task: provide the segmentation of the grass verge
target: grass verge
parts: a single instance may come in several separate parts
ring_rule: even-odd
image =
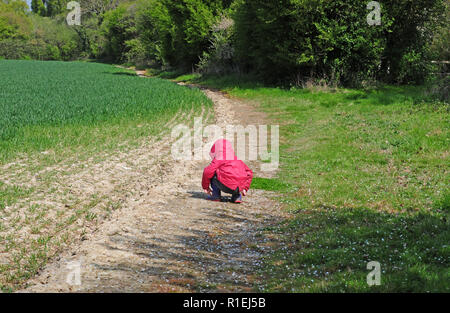
[[[280,125],[280,157],[281,165],[278,177],[272,180],[256,178],[252,188],[278,191],[284,195],[281,200],[295,216],[278,227],[268,230],[280,238],[282,243],[275,253],[267,257],[261,275],[265,283],[258,288],[261,292],[450,292],[450,277],[449,173],[449,103],[437,103],[426,98],[423,87],[384,86],[366,90],[344,89],[285,89],[265,87],[246,77],[193,78],[192,82],[227,91],[231,96],[255,102],[272,117],[273,123]],[[366,279],[369,271],[366,264],[371,261],[379,262],[381,266],[381,286],[368,286]]]

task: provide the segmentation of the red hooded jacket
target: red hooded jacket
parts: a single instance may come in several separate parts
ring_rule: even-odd
[[[209,166],[204,169],[202,180],[202,186],[204,190],[209,189],[211,179],[216,175],[219,181],[230,189],[235,190],[238,186],[241,193],[244,190],[248,191],[252,182],[253,174],[252,170],[242,161],[237,158],[230,142],[224,139],[217,140],[211,149],[210,155],[213,160]]]

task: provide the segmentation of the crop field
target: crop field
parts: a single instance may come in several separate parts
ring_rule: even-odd
[[[168,121],[188,123],[191,116],[209,109],[211,102],[198,90],[185,88],[161,79],[139,78],[133,72],[102,64],[75,62],[6,61],[0,60],[0,291],[12,291],[19,288],[52,258],[93,229],[122,205],[120,198],[127,191],[127,184],[135,175],[119,177],[112,173],[114,187],[101,194],[101,189],[106,179],[100,175],[114,171],[123,172],[127,161],[127,151],[150,153],[145,145],[150,139],[160,140],[161,132],[171,130],[166,127]],[[152,158],[143,158],[143,166],[151,167]],[[104,163],[110,155],[114,156],[115,162]]]
[[[110,145],[130,138],[134,139],[150,133],[156,134],[165,121],[181,109],[197,110],[203,105],[210,105],[207,99],[199,90],[190,90],[160,79],[141,79],[132,72],[107,65],[76,62],[68,63],[60,62],[14,61],[0,60],[0,163],[9,160],[20,152],[29,152],[77,146],[90,147],[99,147],[99,143]],[[151,128],[135,127],[144,123]]]

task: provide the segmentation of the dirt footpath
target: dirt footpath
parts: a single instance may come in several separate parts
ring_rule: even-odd
[[[272,239],[263,233],[263,228],[277,223],[286,216],[278,204],[270,199],[271,194],[253,189],[241,205],[206,201],[201,186],[201,174],[208,161],[174,161],[170,154],[172,142],[169,133],[160,141],[151,143],[115,160],[126,159],[126,166],[118,166],[117,161],[107,160],[103,166],[96,164],[98,189],[104,181],[106,185],[116,182],[126,183],[126,193],[119,196],[123,199],[122,208],[114,211],[111,218],[103,223],[78,244],[49,264],[32,280],[23,292],[244,292],[250,292],[258,282],[255,273],[261,262],[261,257],[269,251],[273,245]],[[227,124],[258,125],[263,123],[265,117],[251,105],[227,98],[223,93],[204,89],[205,94],[213,100],[216,124],[223,126]],[[258,176],[262,176],[257,162],[249,162],[250,166]],[[80,274],[80,284],[75,280],[78,269]],[[107,190],[120,190],[113,186]],[[87,168],[86,173],[95,170]],[[82,178],[78,183],[83,184]]]

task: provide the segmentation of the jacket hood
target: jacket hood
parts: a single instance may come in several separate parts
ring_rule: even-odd
[[[223,160],[237,160],[237,156],[236,156],[232,145],[228,140],[224,139],[218,139],[211,148],[210,155],[212,159]]]

